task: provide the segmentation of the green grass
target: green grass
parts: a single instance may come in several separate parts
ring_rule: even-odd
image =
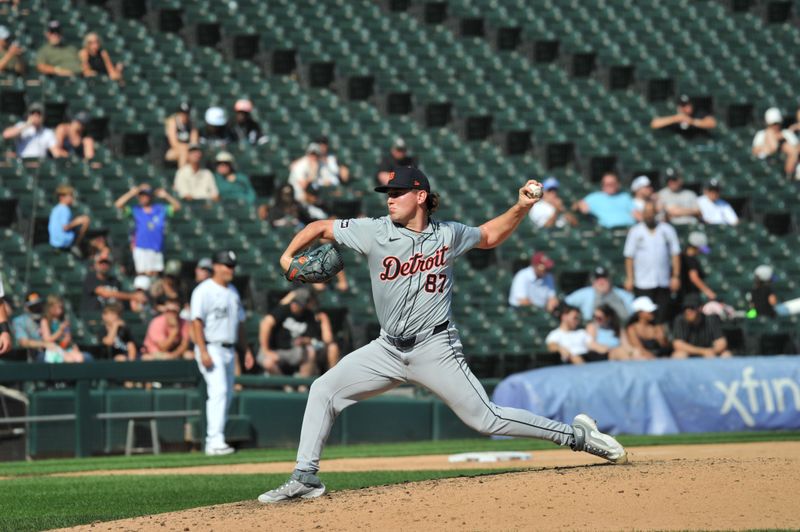
[[[34,462],[15,462],[0,464],[0,476],[43,475],[68,472],[119,469],[181,467],[214,464],[235,464],[260,462],[293,461],[295,457],[295,449],[267,449],[263,450],[245,450],[227,457],[209,458],[200,453],[170,453],[157,456],[112,456],[77,459],[53,459]],[[473,451],[548,450],[557,448],[552,444],[544,441],[515,439],[507,440],[495,440],[484,438],[480,439],[433,441],[384,444],[368,444],[330,447],[325,450],[324,459],[367,457],[410,456],[437,454],[450,454]],[[666,436],[620,436],[620,441],[627,446],[689,444],[714,444],[771,441],[800,440],[800,431],[783,431],[779,432],[755,432],[670,435]]]
[[[166,512],[210,505],[255,499],[259,494],[278,485],[287,479],[287,475],[266,474],[262,475],[190,475],[132,476],[39,477],[18,478],[2,481],[2,511],[0,515],[0,530],[19,532],[50,529]],[[432,479],[483,475],[508,471],[500,469],[492,471],[432,471],[416,472],[394,471],[325,474],[323,478],[329,491],[333,491]]]

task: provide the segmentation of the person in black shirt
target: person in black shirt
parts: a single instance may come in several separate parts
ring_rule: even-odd
[[[778,303],[777,297],[774,292],[772,286],[773,268],[767,265],[759,265],[754,272],[754,285],[748,295],[751,309],[755,309],[758,316],[774,317],[777,315],[775,307]]]
[[[144,304],[148,298],[136,292],[122,292],[120,281],[111,273],[111,260],[99,254],[95,259],[94,270],[88,271],[83,283],[83,290],[81,308],[82,313],[99,313],[106,304],[116,301],[129,301],[137,300]]]
[[[398,168],[406,166],[417,166],[417,160],[408,154],[408,148],[403,138],[397,137],[393,142],[390,153],[381,161],[376,178],[379,185],[385,185],[389,182],[391,173],[396,171]]]
[[[673,358],[687,358],[691,356],[699,356],[707,358],[728,357],[732,355],[728,348],[726,339],[722,332],[720,321],[717,316],[703,314],[701,309],[702,304],[698,294],[689,294],[683,300],[683,313],[675,318],[673,329]]]
[[[660,130],[669,131],[680,135],[689,140],[700,138],[707,138],[709,134],[716,126],[716,119],[711,115],[695,109],[691,99],[688,95],[682,94],[677,101],[677,114],[653,118],[651,122],[651,128],[655,130]]]
[[[100,343],[105,346],[108,354],[108,358],[118,361],[133,361],[137,359],[138,352],[136,344],[130,331],[123,320],[121,316],[123,308],[120,303],[110,303],[103,308],[102,315],[102,328],[99,334]]]
[[[240,99],[235,102],[234,109],[235,114],[229,128],[237,139],[253,145],[266,143],[269,139],[262,135],[261,127],[252,115],[253,109],[253,105],[251,101],[247,99]]]
[[[698,294],[702,293],[709,300],[716,300],[717,294],[705,283],[705,272],[698,258],[699,254],[708,254],[710,251],[707,238],[705,234],[696,231],[689,234],[687,244],[681,256],[681,281],[682,297],[691,294]]]
[[[269,374],[283,374],[292,375],[296,373],[303,377],[310,377],[317,372],[318,359],[322,359],[329,367],[333,367],[339,360],[339,348],[335,342],[329,318],[326,313],[314,310],[315,302],[312,292],[307,288],[299,288],[290,293],[282,305],[275,309],[262,320],[259,330],[260,351],[257,360]]]

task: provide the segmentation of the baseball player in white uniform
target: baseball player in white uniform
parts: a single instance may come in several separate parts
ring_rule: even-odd
[[[451,314],[454,260],[473,247],[488,249],[501,245],[517,227],[537,200],[528,187],[541,185],[532,179],[519,189],[516,204],[503,214],[477,227],[432,220],[431,215],[439,203],[438,195],[431,193],[428,179],[419,169],[404,166],[394,172],[387,184],[376,188],[377,192],[387,193],[388,217],[343,220],[321,220],[308,225],[295,236],[281,257],[281,264],[285,271],[292,262],[293,256],[319,238],[333,240],[367,257],[376,311],[381,328],[380,336],[367,345],[351,353],[312,385],[304,416],[295,472],[282,486],[258,496],[261,503],[271,503],[298,498],[315,498],[325,493],[325,487],[317,476],[322,449],[336,416],[348,406],[408,382],[426,387],[438,396],[470,427],[484,434],[545,439],[577,451],[586,451],[618,464],[627,460],[625,449],[613,438],[600,432],[595,422],[585,414],[578,415],[570,425],[538,416],[528,411],[494,405],[465,361],[461,342]]]
[[[8,320],[9,316],[8,316],[4,300],[4,292],[3,277],[0,272],[0,355],[10,351],[12,344],[12,340]]]
[[[232,284],[237,257],[233,251],[219,251],[213,259],[213,276],[198,285],[192,293],[190,306],[196,359],[207,386],[206,416],[207,424],[205,444],[205,453],[210,456],[222,456],[236,451],[225,442],[224,432],[228,409],[232,399],[237,360],[236,343],[245,354],[245,367],[251,368],[255,360],[247,344],[243,325],[245,314],[238,292]]]

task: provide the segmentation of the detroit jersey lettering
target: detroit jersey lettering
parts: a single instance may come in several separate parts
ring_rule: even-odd
[[[441,222],[432,220],[424,232],[417,232],[394,224],[388,216],[378,218],[369,218],[337,220],[334,225],[334,236],[337,242],[367,257],[376,312],[380,325],[386,333],[392,336],[407,337],[433,327],[447,320],[452,320],[451,311],[454,260],[479,243],[480,229],[453,222]]]

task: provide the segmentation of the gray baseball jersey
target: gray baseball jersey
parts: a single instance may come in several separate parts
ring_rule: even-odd
[[[458,332],[451,319],[451,304],[454,260],[480,242],[480,229],[456,223],[431,221],[423,232],[416,232],[395,224],[387,217],[372,219],[338,220],[334,222],[334,236],[337,242],[367,256],[376,311],[382,330],[380,337],[348,355],[312,385],[303,421],[296,468],[302,472],[317,473],[322,449],[338,413],[356,402],[380,394],[406,382],[426,387],[446,403],[466,425],[481,433],[546,439],[561,445],[574,443],[574,431],[571,426],[539,416],[525,410],[499,406],[491,402],[480,382],[471,372],[465,360]]]
[[[387,334],[397,337],[411,336],[451,319],[451,308],[454,259],[475,246],[481,239],[480,229],[458,223],[432,221],[423,232],[417,232],[395,224],[387,216],[379,218],[368,218],[339,220],[334,223],[334,236],[338,242],[366,256],[368,260],[374,302],[378,321]]]

